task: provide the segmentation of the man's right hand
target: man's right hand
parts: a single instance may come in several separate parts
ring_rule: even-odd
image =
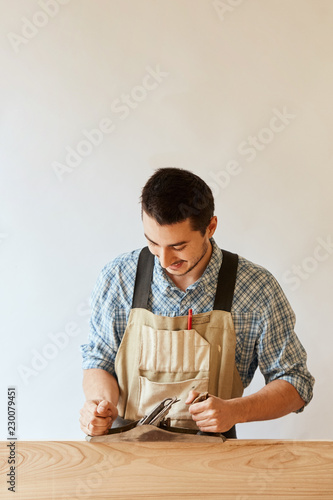
[[[118,415],[118,411],[116,407],[112,402],[105,400],[86,400],[83,407],[80,411],[80,427],[83,432],[88,435],[95,436],[107,434],[108,430]]]

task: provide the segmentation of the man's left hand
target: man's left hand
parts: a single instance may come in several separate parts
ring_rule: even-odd
[[[233,406],[232,400],[224,400],[210,395],[206,401],[193,404],[189,407],[189,412],[201,432],[213,432],[215,433],[220,432],[222,433],[227,431],[237,423]],[[191,391],[185,403],[190,404],[198,394],[197,392]]]

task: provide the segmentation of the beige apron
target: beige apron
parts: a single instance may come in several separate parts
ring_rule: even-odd
[[[115,360],[115,369],[120,390],[118,409],[121,417],[131,420],[139,419],[150,411],[165,398],[177,396],[181,401],[173,405],[168,415],[172,426],[197,428],[190,415],[185,401],[191,388],[201,393],[207,391],[211,394],[224,399],[228,399],[242,396],[243,386],[235,362],[236,337],[232,317],[230,312],[237,270],[238,257],[223,250],[223,260],[220,272],[214,307],[214,311],[193,315],[192,329],[187,330],[187,316],[173,317],[157,316],[146,309],[153,269],[154,257],[146,247],[140,254],[137,273],[133,303],[125,332]]]

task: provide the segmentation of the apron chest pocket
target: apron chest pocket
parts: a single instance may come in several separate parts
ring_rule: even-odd
[[[195,329],[174,331],[175,330],[156,330],[144,324],[141,331],[139,370],[160,373],[184,373],[209,372],[210,345]]]

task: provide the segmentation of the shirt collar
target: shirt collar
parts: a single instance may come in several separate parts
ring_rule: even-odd
[[[202,276],[194,283],[187,288],[187,290],[194,289],[198,287],[202,288],[206,292],[215,293],[217,280],[218,275],[222,261],[222,253],[220,249],[213,238],[210,239],[213,249],[212,254],[209,262]],[[179,290],[163,269],[157,257],[155,255],[154,266],[153,280],[160,290],[164,291],[168,288],[173,288]]]

